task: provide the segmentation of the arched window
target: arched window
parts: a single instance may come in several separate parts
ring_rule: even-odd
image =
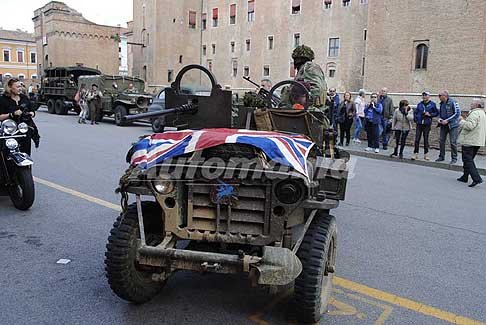
[[[416,48],[416,56],[415,69],[426,69],[427,67],[428,53],[428,47],[426,44],[420,43]]]

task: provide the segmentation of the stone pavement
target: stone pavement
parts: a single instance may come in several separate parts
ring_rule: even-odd
[[[423,148],[420,148],[419,160],[414,161],[410,159],[413,153],[413,146],[406,146],[404,150],[404,159],[394,158],[389,157],[393,152],[394,146],[389,146],[386,151],[381,148],[379,153],[367,152],[364,150],[367,146],[367,141],[362,140],[361,144],[355,144],[351,143],[350,146],[343,148],[352,155],[375,159],[393,161],[438,168],[462,172],[462,159],[460,151],[458,154],[458,161],[455,165],[450,165],[450,152],[446,150],[446,158],[444,162],[435,162],[439,155],[439,150],[434,149],[430,149],[429,154],[430,161],[425,161],[423,158]],[[482,155],[477,155],[475,162],[478,169],[481,175],[486,175],[486,156]],[[394,144],[394,138],[389,141]]]

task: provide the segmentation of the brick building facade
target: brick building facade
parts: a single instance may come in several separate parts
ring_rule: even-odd
[[[396,92],[421,92],[424,88],[435,92],[445,87],[453,92],[486,93],[486,32],[484,0],[372,0],[179,0],[175,6],[170,0],[134,0],[134,22],[130,42],[140,44],[133,49],[132,72],[147,80],[149,84],[169,84],[179,69],[189,63],[199,63],[211,68],[221,84],[237,88],[250,86],[240,77],[247,75],[257,80],[267,76],[276,81],[291,78],[293,74],[290,55],[296,44],[310,45],[316,51],[316,60],[326,72],[328,84],[341,90],[356,90],[363,87],[372,90],[385,86]]]
[[[5,79],[13,77],[28,81],[32,79],[37,79],[37,57],[36,46],[33,35],[29,33],[17,30],[18,31],[13,31],[0,29],[0,48],[1,52],[0,57],[0,83]]]
[[[41,8],[35,10],[34,15],[35,40],[37,45],[38,61],[38,73],[41,74],[44,68],[52,66],[68,66],[81,65],[98,69],[107,74],[119,75],[119,47],[121,28],[96,24],[87,20],[78,12],[61,2],[52,1]]]

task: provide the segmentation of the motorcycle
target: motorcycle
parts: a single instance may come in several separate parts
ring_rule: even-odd
[[[27,141],[30,146],[31,134],[37,131],[27,122],[33,118],[24,110],[18,122],[11,119],[4,120],[0,125],[0,193],[9,196],[14,206],[20,210],[27,210],[33,205],[35,198],[35,190],[32,172],[33,161],[28,154],[21,151],[19,142]]]

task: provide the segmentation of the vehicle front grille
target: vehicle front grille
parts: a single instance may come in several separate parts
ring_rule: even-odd
[[[271,186],[262,184],[256,185],[233,185],[236,189],[236,193],[230,203],[218,204],[211,199],[212,192],[218,184],[202,183],[187,184],[188,196],[188,221],[187,228],[191,230],[206,231],[221,233],[226,233],[252,235],[267,235],[270,231],[270,208]]]

